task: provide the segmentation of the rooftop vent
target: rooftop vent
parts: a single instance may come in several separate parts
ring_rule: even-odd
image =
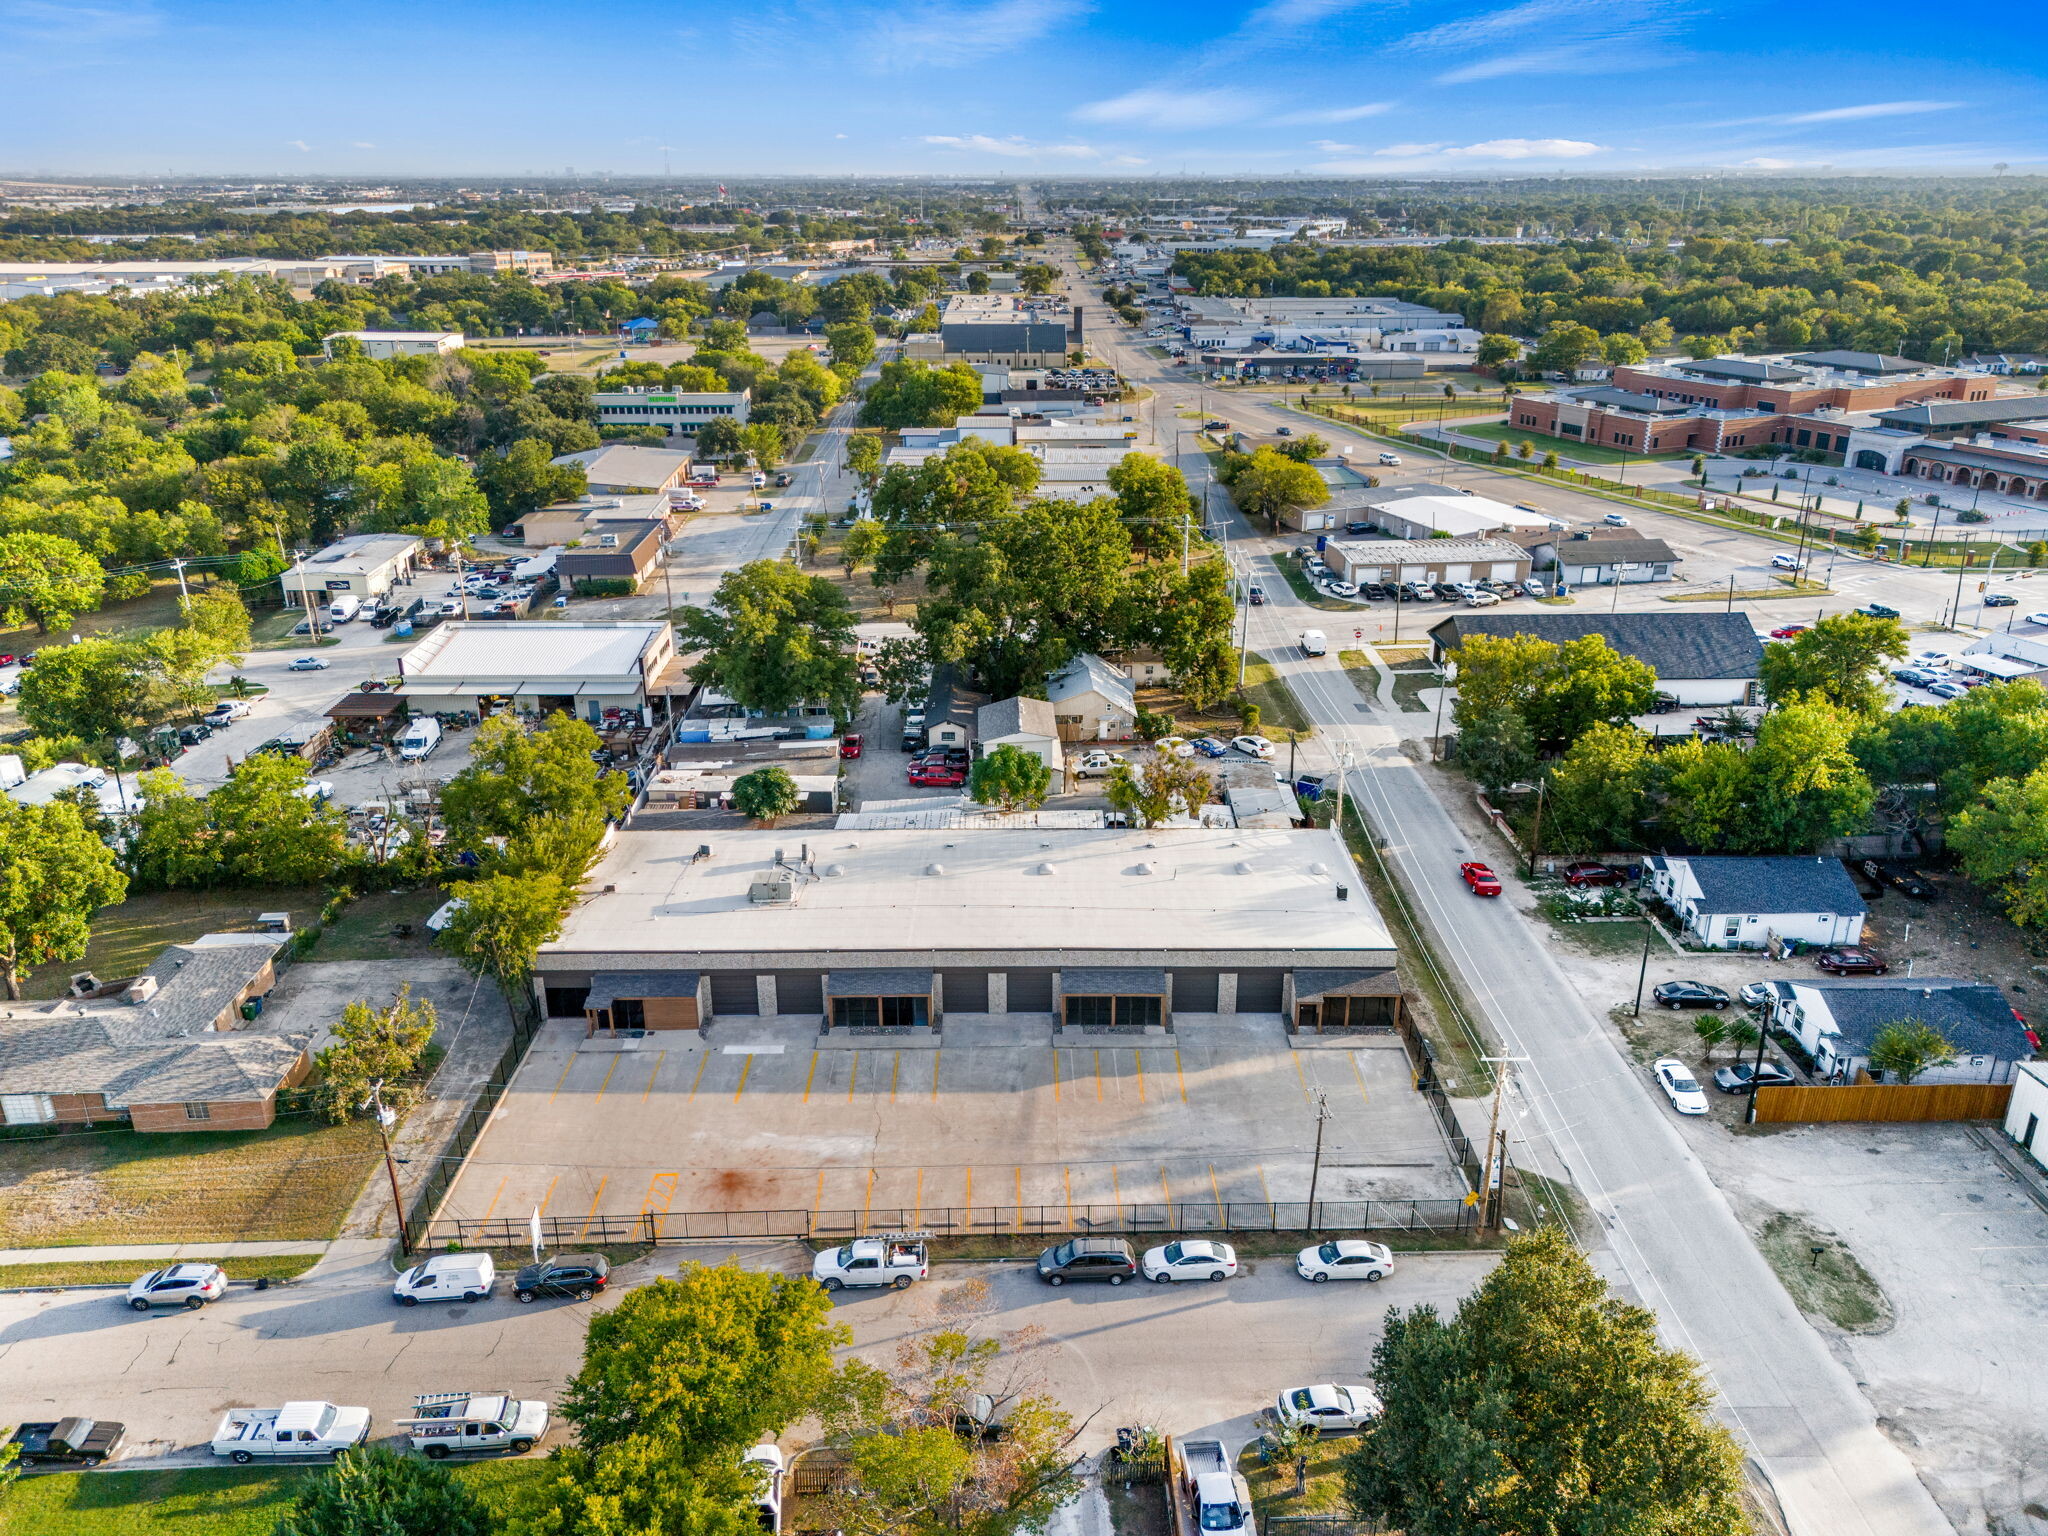
[[[72,996],[78,998],[88,998],[98,991],[101,985],[94,973],[82,972],[73,975],[70,979],[70,991]]]
[[[1051,862],[1042,862],[1034,866],[1033,873],[1040,875],[1051,876],[1057,873],[1056,867]]]
[[[1253,871],[1253,866],[1247,861],[1240,861],[1234,865],[1234,872],[1241,875],[1250,875]]]
[[[1310,867],[1310,872],[1315,875],[1320,876],[1327,875],[1329,872],[1328,866],[1324,863],[1320,861],[1315,861]]]
[[[838,863],[831,863],[825,866],[823,873],[826,878],[839,878],[845,874],[845,867]]]
[[[1133,867],[1132,873],[1139,876],[1149,875],[1155,873],[1155,867],[1149,862],[1141,862]]]

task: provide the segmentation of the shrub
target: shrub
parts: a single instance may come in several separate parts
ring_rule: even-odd
[[[595,598],[625,596],[632,595],[637,589],[637,583],[628,578],[586,578],[576,581],[574,591],[577,596]]]

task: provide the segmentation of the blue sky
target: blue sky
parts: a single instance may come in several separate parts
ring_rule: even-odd
[[[200,0],[0,0],[0,171],[471,174],[608,170],[619,175],[675,173],[1254,174],[1545,174],[1669,168],[1979,169],[2048,163],[2041,0],[1933,8],[1900,0],[1179,0],[755,0],[711,5],[619,0],[601,7],[516,0]]]

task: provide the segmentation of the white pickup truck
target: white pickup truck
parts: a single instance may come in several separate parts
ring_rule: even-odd
[[[814,1259],[812,1277],[829,1292],[848,1287],[892,1286],[900,1290],[926,1277],[928,1270],[927,1252],[921,1234],[888,1234],[878,1237],[856,1239],[837,1248],[820,1252]]]
[[[1175,1447],[1185,1488],[1193,1507],[1196,1528],[1201,1532],[1227,1532],[1242,1536],[1255,1536],[1251,1499],[1247,1482],[1237,1471],[1222,1442],[1214,1440],[1179,1441]]]
[[[223,1418],[211,1442],[211,1452],[245,1465],[257,1457],[334,1456],[365,1441],[372,1416],[366,1407],[341,1407],[325,1401],[296,1401],[275,1409],[231,1409]]]
[[[414,1416],[398,1422],[409,1430],[410,1445],[436,1461],[459,1452],[508,1451],[518,1456],[531,1450],[546,1434],[550,1420],[550,1406],[542,1401],[513,1399],[507,1394],[452,1392],[416,1396]]]
[[[1075,779],[1106,778],[1112,774],[1117,766],[1125,762],[1124,754],[1103,750],[1090,750],[1070,770]]]

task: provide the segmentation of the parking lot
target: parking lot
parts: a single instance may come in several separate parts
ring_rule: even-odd
[[[814,1018],[736,1019],[712,1026],[710,1044],[687,1032],[649,1034],[634,1051],[582,1050],[581,1023],[553,1022],[538,1040],[443,1208],[444,1219],[556,1217],[572,1235],[600,1217],[665,1217],[662,1232],[685,1232],[684,1216],[702,1212],[812,1213],[820,1226],[905,1224],[943,1229],[1129,1224],[1134,1208],[1152,1225],[1172,1210],[1186,1224],[1266,1223],[1272,1202],[1304,1201],[1310,1184],[1319,1091],[1329,1104],[1318,1200],[1332,1203],[1455,1197],[1465,1192],[1397,1044],[1294,1052],[1274,1017],[1181,1016],[1175,1037],[1053,1049],[1043,1016],[949,1015],[943,1049],[817,1049]]]
[[[110,1288],[0,1295],[0,1418],[10,1423],[80,1414],[125,1422],[128,1445],[116,1462],[213,1463],[204,1443],[226,1409],[311,1398],[370,1408],[372,1441],[388,1441],[418,1392],[466,1389],[554,1401],[580,1361],[587,1318],[685,1258],[807,1273],[811,1252],[799,1244],[661,1249],[647,1260],[615,1269],[613,1286],[592,1304],[546,1300],[524,1307],[509,1299],[503,1274],[490,1301],[398,1308],[390,1298],[391,1272],[381,1259],[365,1259],[262,1294],[240,1285],[199,1313],[131,1314]],[[855,1330],[854,1352],[885,1364],[906,1332],[932,1326],[945,1293],[972,1279],[988,1282],[987,1330],[1044,1330],[1031,1362],[1047,1390],[1079,1419],[1095,1413],[1078,1446],[1090,1451],[1112,1441],[1116,1424],[1149,1422],[1178,1433],[1202,1430],[1248,1439],[1250,1418],[1283,1387],[1325,1380],[1362,1380],[1389,1306],[1454,1306],[1493,1266],[1495,1254],[1456,1253],[1400,1255],[1394,1275],[1379,1284],[1309,1287],[1283,1257],[1249,1259],[1242,1274],[1224,1285],[1047,1288],[1024,1264],[935,1264],[930,1281],[904,1292],[845,1292],[836,1300],[840,1319]],[[559,1418],[536,1455],[568,1438]]]

